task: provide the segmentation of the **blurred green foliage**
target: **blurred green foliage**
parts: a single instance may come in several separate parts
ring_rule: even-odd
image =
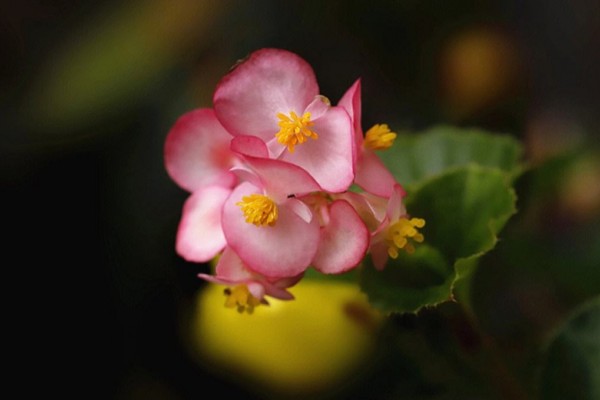
[[[392,322],[390,330],[406,340],[395,357],[414,359],[424,374],[419,380],[424,387],[435,388],[435,394],[417,390],[411,398],[594,398],[600,367],[596,355],[600,348],[595,314],[571,338],[551,347],[547,356],[546,344],[556,324],[577,310],[577,306],[600,293],[600,215],[591,208],[582,220],[581,209],[572,209],[577,202],[563,192],[575,176],[569,171],[578,170],[581,176],[580,163],[592,169],[596,179],[600,170],[588,159],[598,160],[597,148],[593,145],[584,150],[564,151],[534,166],[519,157],[521,152],[517,143],[506,137],[490,136],[486,146],[486,133],[463,131],[454,127],[448,133],[436,128],[422,134],[399,139],[407,155],[394,165],[396,154],[388,154],[385,159],[396,174],[407,176],[408,186],[407,205],[409,213],[426,218],[425,245],[415,256],[404,256],[388,264],[383,274],[368,268],[362,273],[363,285],[376,304],[388,311],[414,311],[424,306],[439,305],[419,312],[409,327]],[[446,260],[470,254],[469,262],[462,269],[460,262],[450,269]],[[455,297],[451,295],[450,277],[461,277],[462,270],[468,279],[458,280]],[[584,370],[579,377],[581,385],[569,378],[577,367]],[[581,353],[577,346],[587,346],[584,361],[569,352]],[[428,363],[447,365],[444,372],[432,370]],[[453,191],[445,189],[448,178],[455,183]],[[588,193],[596,190],[597,182],[588,182]],[[446,160],[450,172],[445,172],[441,160]],[[425,185],[419,182],[419,175],[427,176]],[[433,167],[427,162],[429,155],[434,155]],[[501,217],[494,222],[494,206]],[[488,231],[489,241],[478,242]],[[417,159],[424,164],[416,169],[413,164]],[[453,156],[447,153],[460,152],[461,148],[463,156]],[[539,376],[544,364],[544,372],[542,381]],[[398,316],[397,320],[406,321],[407,317]],[[473,182],[471,190],[464,182]],[[480,151],[467,151],[480,146]]]
[[[600,347],[598,343],[600,336],[600,296],[588,302],[577,309],[556,334],[549,346],[541,378],[541,399],[556,399],[573,398],[589,400],[600,398]]]

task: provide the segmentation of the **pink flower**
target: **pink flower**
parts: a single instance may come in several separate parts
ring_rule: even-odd
[[[345,93],[337,106],[331,106],[329,100],[320,94],[314,71],[307,62],[294,53],[277,49],[262,49],[251,54],[221,80],[213,96],[214,109],[197,109],[182,115],[169,131],[164,147],[165,167],[170,177],[182,188],[191,193],[184,205],[176,240],[177,253],[191,262],[206,262],[218,257],[215,275],[199,274],[199,278],[228,286],[226,305],[250,312],[260,304],[267,304],[266,296],[286,300],[294,299],[287,289],[299,281],[310,266],[325,274],[343,274],[358,265],[369,252],[377,269],[383,269],[389,257],[396,258],[400,250],[414,252],[414,244],[423,241],[423,235],[417,230],[426,224],[422,219],[408,217],[402,201],[405,192],[373,151],[391,147],[396,135],[385,125],[376,125],[363,135],[361,124],[361,88],[359,79]],[[360,193],[347,191],[353,183],[364,189]]]
[[[393,144],[396,134],[390,131],[386,124],[372,126],[364,138],[361,123],[361,83],[358,79],[346,92],[340,100],[338,105],[345,109],[352,119],[355,145],[355,152],[354,156],[356,165],[355,170],[355,178],[354,182],[364,190],[379,196],[388,197],[392,194],[393,189],[397,182],[391,173],[385,166],[374,151],[388,148]]]
[[[215,271],[215,276],[204,274],[197,275],[201,278],[214,283],[232,286],[225,291],[227,297],[225,305],[228,307],[236,307],[239,312],[247,311],[251,313],[255,307],[261,304],[269,304],[264,296],[268,296],[283,300],[291,300],[295,297],[286,289],[294,285],[302,278],[302,274],[293,277],[289,277],[281,279],[273,279],[265,277],[247,268],[237,254],[231,248],[226,247],[219,259]]]
[[[227,243],[239,256],[248,268],[255,272],[270,278],[281,278],[295,276],[304,272],[315,256],[319,242],[319,223],[308,206],[299,199],[302,195],[321,190],[319,186],[307,172],[295,165],[283,161],[247,156],[246,161],[248,168],[236,168],[235,171],[242,181],[232,192],[224,204],[222,218],[222,226]]]
[[[417,230],[425,225],[425,220],[420,218],[412,218],[407,214],[406,209],[402,201],[404,193],[403,189],[397,184],[389,200],[385,216],[381,224],[378,228],[372,235],[370,250],[375,268],[380,270],[384,268],[389,255],[393,259],[397,258],[400,250],[404,250],[412,254],[415,250],[413,242],[423,242],[424,236]]]
[[[170,177],[181,187],[189,192],[193,192],[206,186],[215,185],[226,187],[231,187],[235,184],[236,176],[230,172],[230,168],[239,163],[239,157],[230,150],[230,142],[232,137],[218,121],[212,109],[203,108],[191,111],[181,116],[175,123],[169,132],[165,142],[164,153],[165,167]]]
[[[338,196],[347,200],[356,210],[371,232],[371,238],[368,251],[371,255],[375,269],[382,270],[385,266],[389,257],[397,259],[400,249],[412,254],[415,250],[414,243],[423,242],[424,236],[417,230],[425,226],[425,220],[420,218],[412,218],[408,215],[402,200],[405,191],[397,183],[393,188],[391,196],[387,199],[367,193],[348,193]]]
[[[310,65],[296,54],[281,49],[262,49],[253,53],[220,81],[213,98],[215,113],[225,128],[234,136],[254,136],[263,142],[268,150],[265,156],[294,164],[306,170],[325,191],[340,192],[347,190],[354,178],[352,125],[347,112],[342,107],[332,107],[327,99],[320,95],[315,75]],[[245,155],[244,149],[238,149]]]

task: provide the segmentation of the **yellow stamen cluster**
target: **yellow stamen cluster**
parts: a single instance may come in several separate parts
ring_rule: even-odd
[[[400,218],[399,220],[389,226],[387,231],[386,238],[388,245],[388,255],[395,260],[398,257],[400,249],[404,249],[407,253],[411,254],[416,250],[412,242],[416,242],[420,243],[424,241],[424,236],[418,232],[417,228],[422,228],[425,224],[425,220],[420,218]]]
[[[317,139],[319,135],[310,129],[314,124],[310,119],[311,115],[310,112],[306,112],[300,117],[292,110],[288,116],[282,113],[278,113],[277,116],[280,120],[278,123],[280,130],[275,136],[280,144],[287,146],[289,152],[293,153],[296,145],[306,142],[308,138]]]
[[[363,144],[365,148],[376,150],[382,150],[387,149],[392,146],[397,135],[389,129],[388,124],[376,124],[367,131],[365,135],[365,139]]]
[[[277,206],[273,200],[267,196],[259,194],[253,194],[251,195],[242,197],[242,201],[236,203],[242,210],[244,214],[246,222],[259,226],[274,226],[278,218],[278,210]]]
[[[237,308],[238,312],[242,313],[246,311],[250,314],[253,312],[255,307],[261,304],[261,300],[253,296],[249,291],[246,285],[242,284],[243,285],[238,285],[232,288],[227,288],[224,292],[227,297],[225,303],[225,307],[230,308]]]

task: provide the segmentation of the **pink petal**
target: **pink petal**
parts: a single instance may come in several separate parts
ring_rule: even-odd
[[[375,153],[369,150],[364,150],[359,157],[356,169],[355,183],[367,192],[374,194],[378,196],[387,197],[391,196],[394,189],[394,185],[397,185],[395,178]]]
[[[186,260],[194,262],[206,262],[216,256],[226,245],[225,237],[221,227],[221,213],[223,205],[232,190],[218,186],[210,186],[199,190],[191,195],[184,204],[182,217],[178,229],[176,241],[176,252]]]
[[[318,270],[327,274],[336,274],[345,272],[353,268],[360,263],[366,252],[369,242],[369,233],[367,228],[358,215],[349,203],[343,200],[337,200],[330,205],[330,222],[321,229],[321,238],[319,248],[312,265]]]
[[[387,245],[383,242],[378,242],[380,243],[373,244],[370,249],[371,256],[373,264],[376,269],[380,271],[384,269],[388,259]]]
[[[295,198],[290,198],[286,200],[286,206],[307,223],[311,222],[313,218],[313,213],[311,209],[308,205],[301,201]]]
[[[231,151],[247,156],[266,158],[270,157],[269,156],[269,152],[266,145],[260,138],[253,136],[236,136],[231,142]]]
[[[288,291],[286,289],[264,281],[264,286],[265,294],[271,297],[277,298],[283,300],[293,300],[294,296]],[[289,287],[288,285],[284,287]]]
[[[295,285],[303,278],[304,274],[305,273],[303,273],[296,276],[278,279],[271,282],[272,284],[278,288],[289,288]]]
[[[256,172],[246,165],[240,165],[240,166],[232,168],[231,171],[233,173],[238,177],[239,182],[245,181],[251,183],[256,186],[261,187],[263,186],[261,178],[256,174]]]
[[[171,178],[182,188],[192,192],[202,187],[214,184],[229,187],[235,183],[235,177],[227,171],[235,162],[237,158],[229,149],[230,142],[232,137],[222,126],[215,117],[213,110],[209,109],[197,109],[181,116],[175,123],[167,135],[164,150],[165,167]]]
[[[224,251],[220,257],[215,270],[217,276],[232,282],[244,282],[253,279],[253,274],[244,265],[242,261],[236,253],[229,247],[225,247]]]
[[[279,159],[284,152],[287,152],[287,147],[278,142],[278,141],[274,135],[272,139],[265,144],[267,145],[270,156],[271,157],[268,158]]]
[[[309,224],[303,220],[292,210],[284,204],[278,206],[279,212],[278,220],[274,226],[256,226],[246,222],[240,207],[235,204],[244,196],[254,193],[263,193],[260,189],[249,183],[244,182],[237,187],[225,203],[223,215],[223,229],[229,245],[240,257],[247,266],[254,271],[271,278],[279,278],[296,276],[304,271],[312,260],[317,249],[319,238],[319,226],[315,218]]]
[[[361,117],[361,80],[357,79],[354,83],[345,93],[339,101],[338,105],[344,108],[348,113],[353,123],[355,141],[357,148],[361,147],[364,139],[363,136]]]
[[[281,202],[290,195],[294,195],[299,196],[316,191],[320,191],[321,187],[318,184],[306,171],[299,167],[290,163],[279,160],[250,157],[246,157],[247,164],[254,170],[261,180],[266,192],[277,202]]]
[[[367,193],[361,192],[360,193],[349,191],[344,193],[334,196],[335,199],[342,199],[350,203],[355,210],[360,215],[363,220],[366,218],[375,218],[375,212],[369,200],[365,195]],[[382,202],[385,201],[383,212],[383,215],[385,215],[385,207],[387,204],[387,199],[382,199]],[[377,224],[381,223],[377,220]]]
[[[331,105],[328,99],[324,96],[318,95],[313,100],[307,107],[304,112],[309,112],[311,115],[311,120],[315,120],[323,116],[327,112]]]
[[[197,275],[197,276],[202,279],[209,282],[218,284],[227,285],[233,285],[237,282],[233,282],[227,279],[220,278],[212,275],[201,273]]]
[[[302,167],[313,177],[324,190],[335,193],[347,190],[354,178],[352,128],[348,114],[341,107],[331,107],[325,115],[315,121],[314,130],[319,136],[316,140],[310,139],[306,142],[296,146],[294,153],[285,150],[280,159]]]
[[[223,78],[218,85],[213,98],[216,115],[224,126],[234,135],[247,135],[258,136],[266,142],[271,139],[279,131],[277,113],[289,114],[291,110],[300,115],[319,92],[317,81],[312,67],[304,60],[297,55],[286,50],[266,48],[256,51]]]
[[[388,199],[386,198],[375,196],[366,192],[359,193],[351,192],[347,192],[337,196],[335,198],[347,200],[359,215],[370,231],[374,231],[379,227],[386,216],[386,211],[388,203]]]
[[[392,194],[389,200],[387,209],[386,213],[388,216],[390,221],[396,221],[402,216],[406,214],[406,209],[403,203],[402,199],[406,193],[400,184],[394,185]]]
[[[252,281],[247,283],[247,287],[251,295],[256,298],[261,300],[264,298],[265,294],[265,288],[262,282],[254,281]]]
[[[253,273],[245,267],[242,261],[236,253],[227,246],[223,251],[219,258],[215,271],[215,275],[203,274],[198,274],[199,277],[210,282],[227,285],[245,284],[255,278]]]

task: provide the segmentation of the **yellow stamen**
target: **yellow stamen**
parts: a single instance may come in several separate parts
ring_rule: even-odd
[[[400,218],[399,220],[389,226],[386,235],[386,241],[388,245],[388,255],[395,260],[398,257],[400,249],[404,249],[407,253],[412,254],[415,250],[413,242],[420,243],[424,241],[424,236],[416,228],[422,228],[425,224],[425,220],[420,218]]]
[[[280,130],[275,136],[280,144],[287,146],[289,152],[293,153],[296,145],[301,144],[307,141],[307,138],[317,139],[319,135],[310,129],[314,124],[310,119],[311,115],[310,112],[306,112],[300,117],[293,111],[291,111],[288,116],[282,113],[278,113],[277,116],[280,120],[278,123]]]
[[[366,132],[365,139],[363,143],[364,147],[374,150],[382,150],[387,149],[392,146],[397,135],[389,129],[388,124],[377,124],[372,127]]]
[[[242,197],[242,201],[235,203],[242,209],[247,223],[251,223],[257,226],[274,226],[278,218],[278,210],[277,206],[273,200],[267,196],[259,194],[254,194]]]
[[[225,289],[224,293],[227,297],[225,303],[225,307],[230,308],[236,307],[238,312],[243,313],[241,312],[247,311],[248,313],[252,313],[255,307],[261,304],[261,300],[253,296],[249,291],[245,284],[241,284],[234,287]]]

